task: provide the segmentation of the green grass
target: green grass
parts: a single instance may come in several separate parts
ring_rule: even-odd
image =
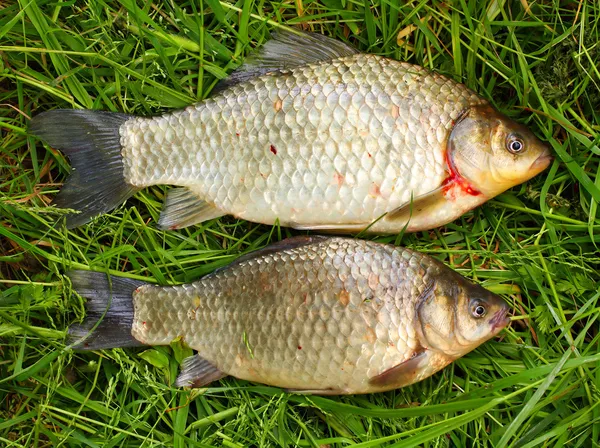
[[[373,4],[359,0],[207,1],[128,0],[114,1],[0,0],[0,417],[0,447],[73,447],[336,446],[478,446],[483,447],[600,446],[599,218],[600,174],[599,6],[583,1],[410,1],[376,0]],[[193,280],[247,252],[292,234],[290,230],[224,218],[177,232],[161,232],[155,226],[166,189],[160,186],[142,191],[117,210],[71,232],[54,225],[61,212],[48,206],[70,169],[65,157],[26,134],[28,117],[51,108],[92,108],[146,115],[181,107],[206,97],[217,80],[239,64],[245,54],[266,39],[270,29],[285,26],[299,26],[349,41],[363,50],[423,65],[466,83],[508,115],[524,123],[551,144],[558,158],[548,171],[440,229],[409,235],[376,238],[425,251],[507,299],[517,317],[507,331],[431,378],[410,387],[383,394],[329,398],[288,395],[279,390],[228,378],[204,390],[181,390],[171,387],[184,351],[178,346],[141,350],[111,350],[94,353],[74,353],[65,349],[65,329],[84,315],[83,301],[72,293],[63,275],[70,268],[99,270],[171,284]]]

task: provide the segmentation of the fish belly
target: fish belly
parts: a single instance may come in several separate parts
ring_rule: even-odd
[[[164,345],[179,337],[221,371],[240,378],[292,389],[333,390],[355,393],[378,390],[369,384],[369,379],[412,357],[419,347],[416,324],[415,302],[430,281],[430,269],[421,255],[406,249],[386,247],[359,240],[334,239],[321,244],[270,254],[236,264],[188,286],[170,287],[145,286],[134,294],[135,316],[132,333],[136,339],[151,345]]]
[[[132,118],[121,127],[126,179],[135,186],[170,184],[188,187],[204,200],[226,213],[252,221],[271,224],[277,220],[284,225],[313,225],[369,223],[384,214],[440,186],[446,176],[445,143],[454,121],[466,107],[483,102],[473,92],[460,84],[419,67],[372,55],[360,54],[324,63],[309,65],[260,77],[233,86],[205,101],[181,111],[153,118]]]

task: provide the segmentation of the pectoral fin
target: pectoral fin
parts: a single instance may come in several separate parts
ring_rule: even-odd
[[[159,219],[158,226],[162,229],[166,230],[179,229],[222,216],[226,213],[218,209],[213,205],[201,199],[193,192],[187,188],[174,188],[169,191]]]
[[[412,358],[397,365],[387,370],[380,374],[369,379],[369,384],[376,387],[385,388],[397,388],[414,383],[418,379],[420,371],[427,362],[430,356],[430,352],[423,348],[421,351],[416,353]]]
[[[445,192],[449,187],[448,185],[444,185],[426,194],[416,197],[410,202],[398,208],[387,213],[387,215],[383,218],[388,221],[401,221],[408,222],[411,217],[415,217],[425,212],[434,210],[445,204],[447,200],[445,196]]]
[[[197,388],[202,387],[214,381],[216,381],[228,375],[221,371],[199,355],[195,355],[186,358],[183,360],[181,372],[177,378],[175,383],[177,387],[191,386]]]

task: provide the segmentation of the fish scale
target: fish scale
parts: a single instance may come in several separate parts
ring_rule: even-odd
[[[297,223],[346,224],[375,220],[386,212],[438,187],[446,176],[444,156],[446,141],[453,122],[466,108],[485,102],[465,86],[416,66],[372,55],[358,54],[325,63],[311,64],[282,72],[275,76],[265,75],[236,85],[203,102],[167,116],[148,118],[131,118],[120,127],[126,181],[137,187],[159,184],[171,184],[189,187],[204,200],[239,217],[260,222],[273,222],[278,219],[285,225]]]
[[[415,328],[415,302],[430,280],[429,273],[439,267],[413,250],[383,246],[359,240],[332,239],[328,242],[267,255],[243,262],[186,286],[170,287],[144,286],[134,293],[135,316],[132,334],[145,344],[154,345],[166,344],[180,336],[205,359],[223,371],[240,378],[291,388],[367,390],[368,379],[412,357],[419,345]]]

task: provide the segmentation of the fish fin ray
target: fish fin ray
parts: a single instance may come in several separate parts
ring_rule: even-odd
[[[217,272],[233,267],[250,260],[265,256],[265,255],[277,253],[282,251],[295,249],[313,243],[327,241],[330,237],[318,235],[311,235],[309,236],[296,236],[288,238],[278,242],[273,243],[261,249],[255,250],[241,256],[231,263],[214,271]]]
[[[438,206],[447,201],[445,197],[445,189],[448,189],[448,184],[443,187],[442,186],[428,193],[419,196],[397,208],[389,212],[385,215],[384,219],[388,221],[404,221],[408,222],[411,218],[431,208]]]
[[[114,209],[140,189],[125,181],[123,159],[121,154],[120,127],[131,116],[118,113],[88,110],[50,110],[32,118],[29,131],[46,142],[52,147],[60,150],[68,156],[72,166],[72,170],[63,187],[52,203],[61,208],[74,209],[80,213],[66,216],[66,228],[73,228],[88,222],[93,218]]]
[[[69,329],[69,339],[74,349],[83,350],[92,350],[123,347],[131,347],[144,345],[132,336],[131,331],[134,317],[133,292],[139,287],[147,283],[141,281],[125,278],[110,276],[101,272],[79,271],[71,271],[66,274],[70,279],[74,290],[80,295],[87,299],[86,303],[87,315],[83,323],[72,325]]]
[[[290,227],[291,227],[297,230],[313,230],[325,232],[330,233],[349,233],[360,232],[364,230],[371,223],[363,223],[341,224],[324,224],[318,225],[290,223]]]
[[[212,92],[221,91],[233,85],[270,73],[297,67],[312,63],[316,63],[353,55],[359,51],[344,42],[316,33],[296,31],[277,31],[272,33],[270,39],[256,51],[248,56],[242,66],[235,70],[226,78],[216,85]]]
[[[199,388],[218,380],[227,376],[227,374],[221,371],[207,360],[206,360],[197,354],[184,359],[182,364],[181,371],[176,380],[175,385],[178,387],[182,387],[189,386]]]
[[[285,388],[284,391],[291,394],[314,395],[342,395],[348,393],[341,389],[335,389],[331,388],[327,389],[311,389],[289,388]]]
[[[390,387],[396,388],[411,384],[417,381],[417,377],[419,370],[423,364],[425,362],[429,359],[430,351],[422,348],[412,358],[392,367],[384,372],[369,379],[369,384],[373,386],[385,388]]]
[[[212,204],[201,199],[196,193],[185,187],[173,188],[168,191],[166,199],[158,221],[158,227],[165,230],[170,230],[184,228],[225,215],[225,213],[217,208]]]

